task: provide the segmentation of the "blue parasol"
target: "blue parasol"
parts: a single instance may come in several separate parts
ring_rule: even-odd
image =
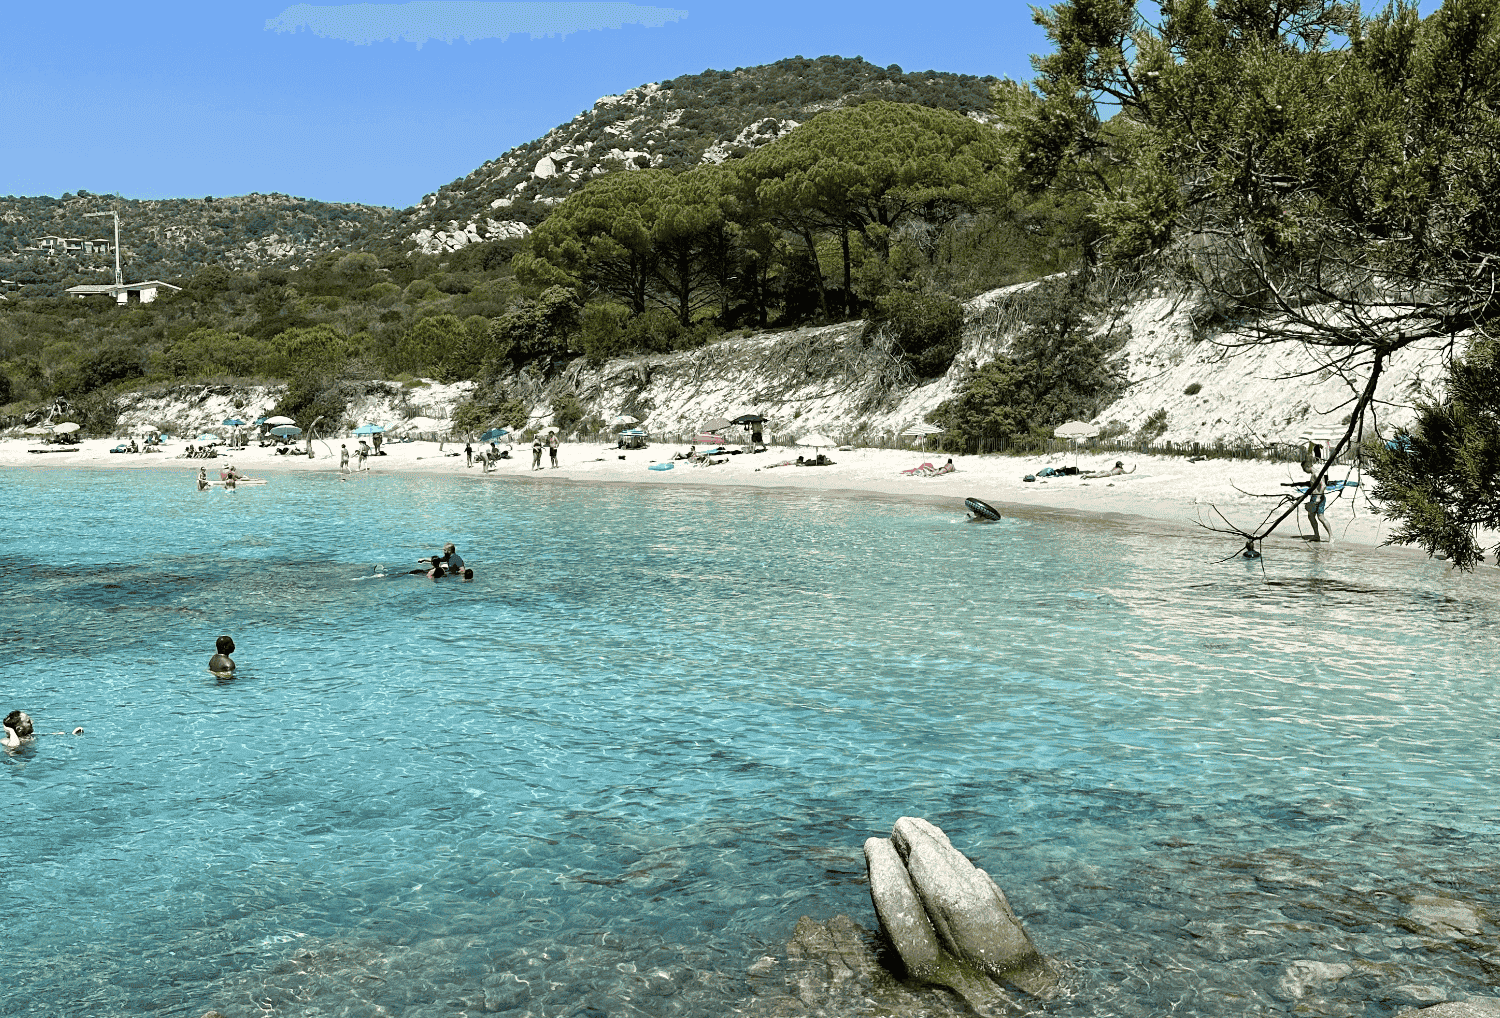
[[[483,433],[480,437],[480,441],[494,441],[509,434],[508,429],[500,428],[493,428]]]
[[[364,424],[354,429],[353,435],[370,435],[382,433],[386,430],[383,426],[375,424]]]

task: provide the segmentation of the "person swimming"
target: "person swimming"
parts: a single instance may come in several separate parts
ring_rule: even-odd
[[[12,710],[0,723],[3,727],[0,731],[0,747],[9,748],[19,747],[23,741],[32,741],[36,735],[33,722],[29,715],[20,710]],[[83,734],[83,727],[76,727],[71,734],[78,735]],[[65,733],[60,732],[46,733],[60,735]]]
[[[227,635],[221,635],[216,642],[216,653],[212,656],[208,665],[208,671],[220,678],[230,678],[234,677],[236,666],[230,655],[235,651],[234,641]]]

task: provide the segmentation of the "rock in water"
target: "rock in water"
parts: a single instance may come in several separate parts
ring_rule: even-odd
[[[872,900],[881,926],[904,963],[909,977],[922,982],[936,982],[942,962],[942,949],[901,858],[889,838],[870,838],[863,844]]]
[[[864,844],[872,898],[883,929],[915,980],[948,986],[976,1004],[990,1004],[1005,996],[1000,987],[1013,987],[1035,996],[1048,996],[1058,981],[1057,969],[1038,951],[995,882],[958,852],[940,829],[920,818],[904,817],[896,822],[891,839],[871,838]]]

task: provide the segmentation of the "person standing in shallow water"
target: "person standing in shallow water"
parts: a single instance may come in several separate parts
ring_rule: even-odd
[[[1316,445],[1310,445],[1305,453],[1301,466],[1309,476],[1305,506],[1314,542],[1332,543],[1333,539],[1332,531],[1324,516],[1327,499],[1325,478],[1319,476],[1320,464],[1316,457],[1318,449]],[[1326,538],[1321,536],[1325,532]]]
[[[233,677],[236,669],[235,663],[230,656],[235,650],[234,640],[227,635],[221,635],[216,642],[216,653],[212,656],[208,665],[208,671],[218,677],[223,678]]]

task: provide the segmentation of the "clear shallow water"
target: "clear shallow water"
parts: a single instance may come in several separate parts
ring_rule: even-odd
[[[45,731],[85,726],[2,757],[7,950],[0,960],[0,1015],[368,1014],[704,1015],[775,1010],[786,942],[799,916],[844,913],[873,928],[859,845],[906,813],[928,817],[1004,886],[1041,948],[1069,964],[1068,994],[1045,1009],[1060,1015],[1281,1014],[1297,1004],[1282,977],[1299,958],[1355,965],[1351,976],[1304,991],[1311,1013],[1389,1014],[1417,999],[1489,994],[1500,946],[1489,919],[1462,935],[1425,925],[1412,900],[1429,895],[1500,909],[1495,733],[1500,726],[1495,583],[1416,561],[1332,549],[1294,548],[1261,565],[1222,561],[1224,542],[1116,524],[1019,519],[981,528],[930,505],[772,493],[489,483],[474,479],[280,476],[266,486],[197,495],[186,473],[11,471],[0,483],[0,710],[22,705]],[[369,577],[376,564],[404,570],[451,538],[478,574],[474,584]],[[240,677],[219,683],[204,670],[219,632],[235,635]],[[768,978],[745,974],[765,954],[779,960]]]

